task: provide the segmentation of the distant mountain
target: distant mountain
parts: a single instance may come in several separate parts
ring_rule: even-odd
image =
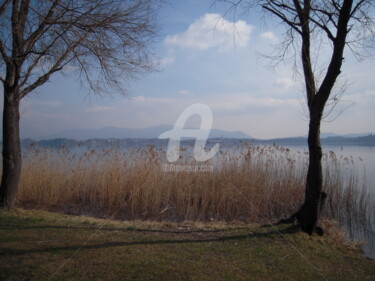
[[[353,133],[340,135],[335,133],[327,132],[325,133],[321,133],[321,138],[341,137],[348,138],[352,138],[363,137],[368,136],[373,134],[369,132],[365,133]]]
[[[373,134],[369,132],[365,133],[355,133],[340,135],[335,133],[329,132],[321,132],[320,136],[322,140],[324,138],[339,137],[352,138],[368,136]],[[307,138],[307,135],[306,135],[301,138]],[[301,137],[297,137],[295,138],[299,138]]]
[[[370,134],[365,136],[351,137],[338,136],[321,138],[321,144],[324,146],[348,146],[346,145],[355,146],[371,146],[371,147],[375,146],[375,135]],[[307,145],[307,141],[306,137],[293,137],[291,138],[283,138],[263,140],[255,140],[255,143],[260,144],[275,144],[283,146],[294,145],[303,146]]]
[[[209,138],[222,138],[241,139],[250,139],[254,138],[246,134],[241,131],[231,131],[233,132],[216,129],[213,129],[210,131]]]
[[[77,140],[62,138],[58,138],[56,139],[52,139],[36,141],[31,139],[23,139],[22,142],[23,150],[33,146],[56,148],[74,148],[81,147],[89,149],[108,148],[127,148],[131,147],[142,148],[146,148],[151,144],[157,147],[161,147],[168,144],[168,139],[146,138],[125,138],[121,139],[107,138],[109,139],[100,138],[85,140]],[[375,135],[368,135],[368,136],[348,138],[349,137],[335,137],[323,138],[321,141],[323,147],[332,146],[354,146],[375,147]],[[265,140],[257,140],[252,139],[251,142],[254,145],[272,145],[276,144],[280,146],[307,146],[307,139],[302,137],[298,137],[296,138],[289,138]],[[222,145],[228,144],[241,143],[244,139],[224,138],[211,138],[208,143],[214,144],[218,142]],[[182,143],[189,144],[195,144],[194,138],[189,140],[183,140]]]
[[[334,133],[328,132],[324,133],[321,133],[320,136],[321,138],[336,137],[340,135]]]
[[[373,135],[373,133],[369,133],[370,132],[366,133],[356,133],[341,135],[342,137],[349,138],[364,137],[371,135]]]
[[[63,138],[76,140],[99,139],[108,139],[113,138],[117,139],[130,138],[156,138],[161,133],[170,129],[170,126],[164,125],[160,125],[160,126],[138,129],[125,128],[113,127],[105,127],[97,129],[76,129],[64,131],[41,138],[44,139],[54,139]]]
[[[110,138],[119,139],[155,139],[159,137],[159,135],[169,130],[173,129],[173,126],[167,125],[161,125],[145,128],[133,129],[129,128],[107,127],[96,129],[77,129],[64,131],[56,134],[49,135],[38,139],[69,139],[76,140],[99,139],[112,139]],[[240,131],[235,131],[231,132],[217,129],[212,129],[209,134],[209,138],[222,138],[245,139],[251,139],[252,137]]]

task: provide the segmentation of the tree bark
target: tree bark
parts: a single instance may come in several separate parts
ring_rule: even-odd
[[[0,207],[13,208],[15,203],[21,172],[22,161],[21,156],[21,150],[19,130],[19,122],[20,118],[19,109],[20,101],[13,92],[5,87],[4,92],[3,126],[3,148],[2,152],[3,160],[3,170],[0,191]]]
[[[310,235],[314,232],[319,216],[319,212],[322,208],[322,202],[321,204],[323,181],[322,166],[321,162],[322,156],[322,150],[320,140],[320,126],[322,113],[312,111],[310,118],[308,138],[309,156],[309,164],[306,182],[305,202],[304,203],[300,210],[299,221],[302,230]]]
[[[326,198],[325,192],[322,192],[323,184],[323,177],[321,159],[322,161],[322,149],[320,141],[320,128],[323,111],[321,108],[313,107],[310,110],[310,118],[308,138],[309,158],[309,163],[306,181],[305,199],[303,204],[296,213],[293,214],[290,218],[282,220],[278,223],[290,223],[297,220],[302,230],[310,235],[314,232],[322,235],[324,231],[316,226]]]

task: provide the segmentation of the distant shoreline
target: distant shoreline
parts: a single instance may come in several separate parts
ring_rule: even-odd
[[[56,148],[63,147],[73,147],[77,146],[96,147],[94,146],[103,147],[110,147],[117,146],[121,147],[126,146],[133,146],[133,147],[151,144],[163,145],[168,143],[168,139],[161,140],[156,138],[120,138],[122,139],[113,138],[78,140],[63,138],[58,138],[54,139],[44,140],[23,139],[21,142],[23,147],[27,147],[31,145],[34,145],[42,147],[52,147]],[[234,138],[208,138],[208,145],[213,143],[232,144],[244,142],[254,145],[268,145],[291,146],[307,146],[307,138],[301,137],[296,137],[292,138],[282,138],[265,140],[248,138],[244,139]],[[322,138],[321,141],[322,146],[334,146],[338,147],[343,146],[350,146],[371,147],[375,147],[375,135],[367,135],[369,136],[353,137],[330,137]],[[193,143],[195,139],[183,139],[181,144],[188,143]]]
[[[375,147],[375,135],[368,135],[370,136],[356,137],[333,137],[321,138],[321,144],[324,146],[328,145],[331,146],[358,146]],[[255,143],[264,144],[269,144],[274,143],[278,145],[307,145],[307,138],[280,138],[282,139],[260,140],[256,140]]]

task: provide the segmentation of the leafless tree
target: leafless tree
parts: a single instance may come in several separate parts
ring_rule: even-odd
[[[14,206],[21,172],[21,154],[19,130],[19,107],[21,99],[50,79],[51,75],[69,67],[70,71],[78,72],[80,77],[93,92],[102,93],[109,89],[115,89],[123,92],[125,82],[139,74],[153,69],[152,51],[150,47],[157,33],[155,1],[148,0],[0,0],[0,79],[3,84],[4,94],[3,127],[3,169],[0,192],[0,206],[10,208]]]
[[[277,20],[286,28],[285,37],[277,49],[277,56],[273,57],[276,61],[285,61],[290,53],[297,54],[300,58],[307,103],[309,119],[308,145],[309,149],[309,164],[306,183],[305,201],[298,211],[285,221],[291,221],[297,219],[303,231],[310,234],[317,230],[316,225],[320,212],[323,207],[326,195],[322,190],[323,179],[321,162],[322,158],[322,150],[320,142],[320,127],[326,106],[337,101],[333,90],[340,74],[344,59],[344,50],[349,49],[359,59],[369,56],[374,52],[374,38],[375,29],[374,14],[375,0],[220,0],[230,6],[228,10],[237,13],[249,12],[253,9],[262,9],[265,15],[270,15]],[[323,44],[330,46],[329,59],[324,62],[324,71],[321,77],[319,71],[314,68],[314,62],[323,60],[321,54],[316,46]]]

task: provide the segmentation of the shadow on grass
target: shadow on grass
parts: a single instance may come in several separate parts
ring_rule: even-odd
[[[235,240],[241,240],[255,238],[272,238],[275,236],[282,236],[295,233],[300,230],[294,225],[290,225],[284,229],[278,230],[280,229],[270,226],[269,227],[269,231],[261,232],[257,232],[241,235],[230,235],[211,238],[193,239],[166,239],[152,240],[134,241],[114,242],[110,242],[94,244],[88,244],[89,239],[80,245],[65,246],[57,247],[48,247],[36,249],[22,249],[0,248],[0,254],[5,256],[8,255],[24,255],[36,253],[83,250],[96,249],[131,246],[138,245],[161,245],[174,244],[197,243],[220,242]],[[45,227],[23,227],[19,229],[45,228],[46,229],[50,228],[61,229],[75,229],[78,227],[43,226]],[[124,231],[135,231],[158,232],[178,233],[175,231],[170,232],[158,230],[130,229]],[[194,230],[189,233],[196,232],[213,232],[213,230]],[[185,234],[189,232],[177,232],[180,234]],[[111,229],[109,230],[117,231],[122,229]],[[215,232],[224,231],[222,230],[218,230]],[[96,230],[104,230],[99,228]],[[13,229],[17,229],[15,226]],[[88,227],[83,229],[89,229]]]
[[[248,227],[241,227],[225,229],[196,229],[190,230],[185,227],[181,227],[181,230],[174,230],[152,229],[148,229],[132,227],[120,228],[97,227],[91,226],[64,226],[48,225],[20,226],[16,226],[0,225],[0,230],[4,229],[5,230],[26,230],[31,229],[29,230],[48,229],[65,229],[72,230],[70,229],[85,230],[110,231],[121,231],[125,232],[130,231],[142,232],[155,233],[163,233],[178,234],[201,233],[216,233],[228,231],[237,230],[248,229]]]

